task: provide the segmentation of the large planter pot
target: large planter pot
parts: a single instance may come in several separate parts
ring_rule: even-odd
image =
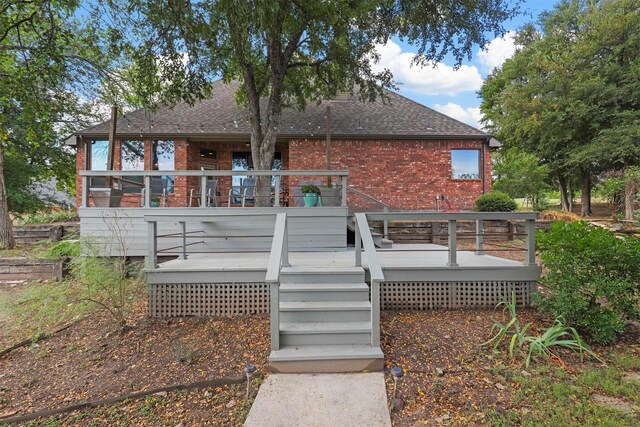
[[[150,203],[150,207],[154,207],[155,208],[160,207],[161,202],[159,201],[161,200],[151,200]]]
[[[322,206],[341,206],[341,200],[342,192],[341,187],[321,187]]]
[[[311,207],[316,206],[316,205],[318,201],[318,194],[312,193],[306,193],[303,198],[305,206],[307,207]]]
[[[94,203],[94,207],[120,207],[121,199],[124,193],[122,190],[109,188],[90,188],[90,192],[92,196]]]

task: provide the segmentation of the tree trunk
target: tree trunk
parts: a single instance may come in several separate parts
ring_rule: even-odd
[[[8,203],[4,175],[4,144],[0,143],[0,248],[5,249],[10,249],[14,247],[15,243],[13,235],[12,224],[8,208]]]
[[[569,201],[568,205],[569,209],[569,212],[573,212],[574,203],[575,197],[574,189],[572,180],[571,177],[568,181]]]
[[[581,182],[582,186],[581,203],[581,217],[590,217],[592,213],[591,206],[591,177],[589,172],[585,170],[581,170]]]
[[[625,220],[633,220],[634,218],[635,198],[637,190],[637,186],[636,183],[632,177],[627,176],[625,187]]]
[[[567,183],[566,177],[559,173],[558,176],[558,180],[560,193],[561,205],[561,210],[566,212],[570,211],[570,207],[568,198]]]

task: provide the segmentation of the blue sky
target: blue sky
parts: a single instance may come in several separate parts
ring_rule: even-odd
[[[493,68],[501,65],[504,59],[512,55],[514,48],[511,32],[504,37],[495,39],[487,45],[487,51],[481,51],[480,47],[475,47],[472,60],[463,62],[459,70],[453,70],[454,61],[450,56],[434,68],[430,67],[421,68],[410,66],[412,54],[416,49],[410,45],[396,40],[378,48],[382,60],[376,66],[390,69],[399,85],[399,93],[422,104],[436,109],[466,123],[479,127],[478,121],[480,117],[479,107],[480,101],[476,93],[483,81]],[[557,0],[526,0],[522,6],[522,14],[505,24],[507,30],[516,31],[525,24],[536,20],[540,13],[552,9]]]

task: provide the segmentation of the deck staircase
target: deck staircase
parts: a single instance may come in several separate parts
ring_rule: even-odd
[[[346,372],[366,370],[383,370],[383,354],[379,346],[372,347],[371,304],[369,300],[369,288],[365,281],[365,273],[361,267],[297,267],[282,267],[280,274],[279,299],[279,349],[272,351],[269,357],[271,367],[278,372]]]
[[[375,232],[374,228],[370,228],[374,244],[377,248],[381,248],[385,249],[392,248],[393,241],[387,238],[385,238],[383,234]],[[347,219],[347,228],[349,232],[355,233],[355,225],[353,220],[353,216],[349,216]]]

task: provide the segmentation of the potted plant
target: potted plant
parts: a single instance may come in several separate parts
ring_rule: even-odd
[[[303,199],[306,207],[310,207],[314,206],[318,203],[318,199],[321,192],[320,188],[317,186],[312,184],[308,184],[301,187],[301,191],[304,196]]]
[[[156,196],[152,196],[150,202],[150,207],[160,207],[160,203],[161,201],[160,197]]]

